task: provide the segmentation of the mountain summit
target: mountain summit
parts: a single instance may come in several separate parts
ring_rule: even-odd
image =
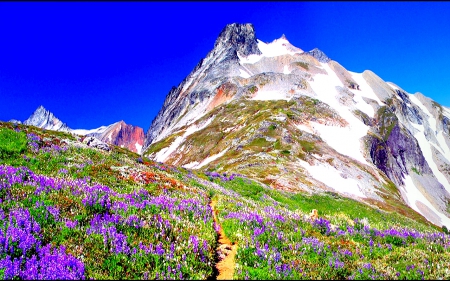
[[[253,25],[251,24],[240,24],[234,23],[228,25],[223,29],[215,43],[214,49],[219,50],[221,49],[230,51],[231,52],[235,52],[242,56],[247,56],[253,54],[259,55],[262,53],[258,48]]]
[[[70,131],[70,128],[64,123],[60,120],[54,116],[55,115],[46,109],[41,105],[34,112],[27,120],[25,120],[23,124],[28,125],[32,125],[40,128],[59,131]]]
[[[392,211],[405,212],[399,206],[407,206],[437,225],[450,225],[448,206],[450,199],[450,143],[449,130],[450,110],[419,93],[411,94],[392,83],[384,81],[374,73],[367,70],[362,73],[350,72],[317,48],[306,52],[294,46],[284,36],[269,43],[257,40],[252,24],[230,24],[223,29],[212,49],[180,84],[169,92],[163,106],[146,133],[143,154],[154,160],[193,169],[205,169],[218,172],[235,172],[243,174],[277,189],[312,193],[331,191]]]

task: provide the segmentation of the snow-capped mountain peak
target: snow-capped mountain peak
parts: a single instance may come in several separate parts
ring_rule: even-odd
[[[37,127],[51,130],[66,131],[70,131],[70,128],[64,123],[60,120],[54,116],[55,115],[46,109],[41,105],[34,112],[27,120],[25,120],[23,124],[28,125],[32,125]]]
[[[419,94],[411,95],[393,83],[387,83],[370,70],[359,73],[349,71],[316,48],[306,53],[294,46],[283,36],[269,43],[257,39],[252,24],[231,24],[222,30],[213,49],[180,84],[169,92],[163,106],[147,132],[143,154],[158,161],[189,167],[243,173],[277,188],[312,192],[331,190],[369,203],[393,200],[405,204],[437,225],[450,225],[450,214],[447,209],[447,201],[450,197],[450,110]]]

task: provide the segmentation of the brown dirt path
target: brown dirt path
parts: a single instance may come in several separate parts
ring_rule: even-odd
[[[218,241],[219,245],[217,249],[216,249],[219,256],[220,261],[216,264],[216,268],[218,273],[217,280],[231,280],[233,279],[235,264],[235,257],[238,247],[237,243],[233,244],[231,242],[226,236],[222,228],[219,224],[217,218],[217,211],[215,207],[217,203],[217,200],[211,200],[210,204],[209,204],[213,212],[213,218],[216,225],[219,225],[219,232],[218,230],[219,239]]]

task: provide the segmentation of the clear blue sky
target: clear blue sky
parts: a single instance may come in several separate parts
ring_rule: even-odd
[[[268,43],[284,34],[293,45],[307,51],[317,47],[350,71],[361,72],[369,68],[386,81],[392,81],[410,93],[420,92],[446,106],[450,106],[450,2],[282,2],[171,2],[167,3],[151,2],[0,2],[0,120],[7,121],[13,118],[23,121],[40,105],[44,105],[71,128],[94,128],[121,120],[142,127],[146,131],[161,107],[165,97],[172,86],[177,86],[212,48],[219,33],[229,23],[253,23],[258,39]]]

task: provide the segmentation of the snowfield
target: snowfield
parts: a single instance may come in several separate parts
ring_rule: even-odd
[[[361,190],[361,188],[356,180],[349,178],[344,178],[341,176],[341,172],[337,170],[333,167],[327,164],[321,163],[317,165],[311,166],[306,162],[301,159],[299,162],[301,166],[305,168],[312,176],[312,177],[339,192],[345,194],[362,198],[366,197]]]

